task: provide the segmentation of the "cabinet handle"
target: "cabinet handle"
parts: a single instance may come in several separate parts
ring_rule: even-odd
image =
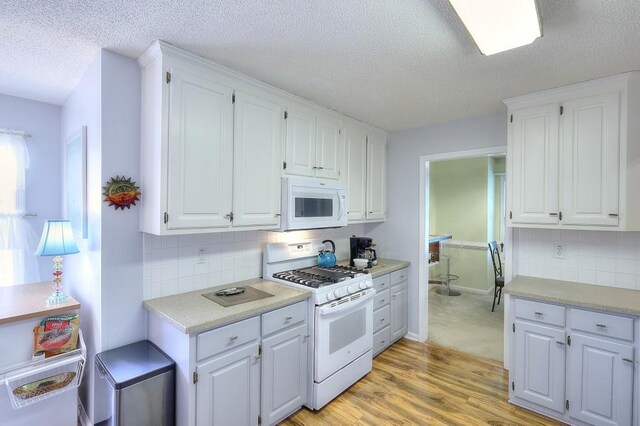
[[[303,336],[303,341],[306,342],[310,336],[310,334],[307,334]]]
[[[543,316],[543,313],[541,312],[535,312],[533,313],[537,316]]]
[[[318,170],[323,170],[323,167],[317,167]]]
[[[374,212],[370,211],[367,213],[371,214]]]
[[[285,322],[292,320],[293,318],[292,316],[288,316],[285,318]]]
[[[605,329],[608,327],[604,324],[596,324],[596,327],[601,329]]]
[[[387,301],[385,299],[381,299],[379,302],[379,304],[383,304]]]
[[[230,336],[229,338],[229,342],[233,342],[238,339],[238,336]]]
[[[611,217],[617,217],[620,216],[616,213],[609,213],[608,216]]]
[[[634,361],[630,359],[626,358],[621,359],[625,362],[629,363],[634,364]]]
[[[273,216],[277,217],[281,217],[281,213],[277,213]]]
[[[563,346],[565,346],[565,343],[560,341],[556,341],[557,344]]]
[[[384,322],[387,320],[385,318],[381,318],[380,321],[380,322]]]
[[[381,339],[380,344],[385,344],[386,340],[382,340]]]
[[[558,213],[554,212],[549,213],[550,216],[558,216]]]

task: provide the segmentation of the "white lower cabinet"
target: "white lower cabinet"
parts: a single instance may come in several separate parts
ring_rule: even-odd
[[[297,327],[277,333],[262,340],[262,350],[263,358],[261,403],[262,422],[271,425],[283,419],[303,405],[307,399],[307,374],[300,374],[307,371],[308,360],[307,347],[307,327],[305,323]]]
[[[227,352],[197,366],[196,370],[198,379],[197,384],[196,419],[197,425],[257,425],[260,412],[260,359],[258,358],[259,344],[255,342],[238,349]]]
[[[565,398],[565,349],[564,345],[565,330],[553,327],[531,324],[523,321],[515,320],[515,350],[516,358],[514,378],[512,380],[514,387],[513,391],[516,396],[556,411],[564,412]]]
[[[633,408],[632,398],[633,392],[634,356],[634,346],[627,344],[623,344],[599,337],[593,337],[573,332],[571,346],[569,350],[570,362],[569,381],[571,385],[569,392],[569,399],[571,403],[569,409],[570,416],[593,425],[631,425]]]
[[[639,318],[523,299],[512,296],[513,303],[511,344],[510,401],[516,404],[570,424],[585,425],[619,426],[638,424],[638,417],[633,399],[638,380],[635,368],[635,351],[639,342],[636,336]]]
[[[374,299],[374,311],[373,318],[374,322],[373,351],[373,355],[375,356],[385,350],[393,343],[406,335],[408,330],[408,267],[403,269],[377,277],[373,280],[376,291],[376,295]]]
[[[148,315],[148,338],[176,362],[176,426],[228,426],[273,425],[290,415],[307,403],[309,373],[308,368],[309,351],[308,304],[305,300],[217,328],[192,334],[185,334],[163,318],[154,314]]]

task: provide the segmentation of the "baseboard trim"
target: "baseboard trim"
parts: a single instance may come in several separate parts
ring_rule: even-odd
[[[417,341],[419,342],[420,341],[418,337],[417,333],[409,332],[404,337],[410,340]]]
[[[450,288],[453,289],[460,291],[463,291],[471,293],[481,294],[485,295],[490,294],[493,292],[493,286],[486,290],[483,290],[454,285],[450,285]],[[429,285],[441,285],[443,284],[435,283],[430,283]]]

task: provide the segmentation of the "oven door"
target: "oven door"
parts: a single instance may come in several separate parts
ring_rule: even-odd
[[[373,298],[376,290],[370,289],[342,299],[349,299],[341,303],[336,301],[316,307],[315,312],[315,319],[314,382],[320,382],[372,349],[373,335]]]

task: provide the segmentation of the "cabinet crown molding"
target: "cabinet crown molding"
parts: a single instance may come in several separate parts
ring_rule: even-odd
[[[580,96],[583,91],[587,90],[592,94],[594,89],[603,92],[616,91],[623,90],[630,81],[640,81],[640,71],[632,71],[624,73],[585,81],[564,86],[552,88],[540,91],[508,98],[503,100],[504,104],[511,109],[515,109],[529,105],[541,103],[548,103],[561,102],[571,97]]]

